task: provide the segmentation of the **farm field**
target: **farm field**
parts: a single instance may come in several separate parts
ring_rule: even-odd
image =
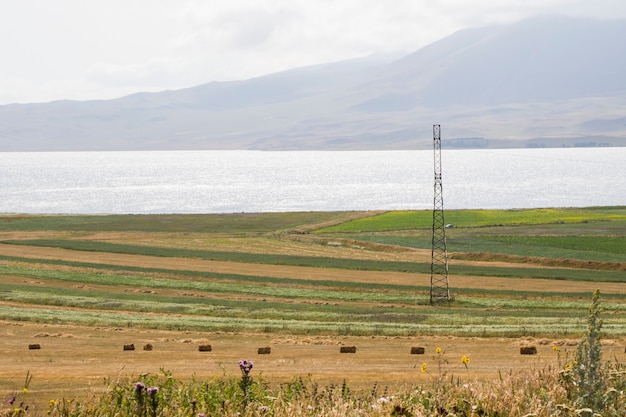
[[[429,304],[431,215],[430,211],[233,214],[226,215],[0,216],[0,351],[3,361],[0,391],[19,390],[27,371],[33,376],[31,390],[52,396],[100,389],[104,380],[168,370],[180,378],[237,374],[239,358],[254,359],[256,371],[273,384],[308,375],[318,381],[369,389],[374,383],[397,386],[428,380],[444,354],[445,372],[467,378],[492,378],[500,372],[559,365],[583,334],[592,292],[598,288],[602,295],[605,356],[626,359],[626,207],[596,207],[579,209],[463,210],[446,212],[446,222],[455,226],[446,230],[450,263],[451,303]],[[520,346],[536,345],[537,355],[520,355]],[[339,353],[341,346],[356,346],[356,353]],[[258,347],[271,347],[271,355],[258,355]],[[411,354],[411,347],[425,347],[424,355]],[[137,350],[124,352],[121,347],[132,342]],[[211,345],[211,352],[198,352],[199,345]],[[462,355],[472,359],[467,368],[461,361]],[[27,349],[30,344],[39,344],[41,349]],[[430,371],[419,371],[424,362]]]

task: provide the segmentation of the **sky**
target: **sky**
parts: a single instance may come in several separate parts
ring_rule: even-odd
[[[0,104],[46,102],[63,99],[82,100],[115,98],[138,92],[171,90],[190,87],[213,81],[241,80],[299,67],[379,54],[407,54],[464,28],[511,23],[536,15],[555,14],[602,19],[626,19],[626,0],[293,0],[0,0]]]

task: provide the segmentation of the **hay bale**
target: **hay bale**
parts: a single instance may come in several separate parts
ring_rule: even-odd
[[[341,346],[340,349],[340,353],[356,353],[357,348],[355,347],[357,346]]]
[[[412,346],[410,354],[424,354],[425,352],[425,348],[423,347],[413,347]]]
[[[145,345],[144,344],[143,349],[145,351],[152,351],[153,349],[153,345],[149,343]]]
[[[535,346],[524,346],[520,347],[520,354],[525,355],[533,355],[537,353],[537,350]]]
[[[135,348],[134,344],[130,344],[126,345],[126,343],[123,347],[123,350],[126,351],[134,351],[135,349]]]
[[[29,344],[28,348],[30,349],[28,350],[36,350],[41,349],[41,345],[39,344]]]
[[[210,345],[199,345],[199,351],[202,352],[211,352],[212,350],[212,346]]]
[[[271,352],[271,347],[259,347],[257,353],[260,354],[270,354]]]

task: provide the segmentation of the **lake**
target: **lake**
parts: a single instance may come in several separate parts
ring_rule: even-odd
[[[57,213],[80,214],[131,213],[205,213],[433,209],[433,151],[305,151],[283,152],[248,151],[148,151],[126,152],[0,152],[0,213]],[[562,148],[556,149],[536,149],[442,150],[443,206],[448,209],[481,208],[489,209],[626,205],[626,148]]]

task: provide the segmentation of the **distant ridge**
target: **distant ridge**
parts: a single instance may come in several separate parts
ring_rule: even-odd
[[[626,146],[626,24],[626,20],[597,20],[542,16],[512,24],[462,30],[399,59],[373,57],[296,69],[242,81],[209,83],[180,90],[135,94],[112,100],[78,101],[59,101],[41,104],[17,104],[0,106],[0,151],[227,149],[296,150],[319,149],[420,149],[432,146],[431,125],[437,123],[442,125],[443,146],[459,147]]]

